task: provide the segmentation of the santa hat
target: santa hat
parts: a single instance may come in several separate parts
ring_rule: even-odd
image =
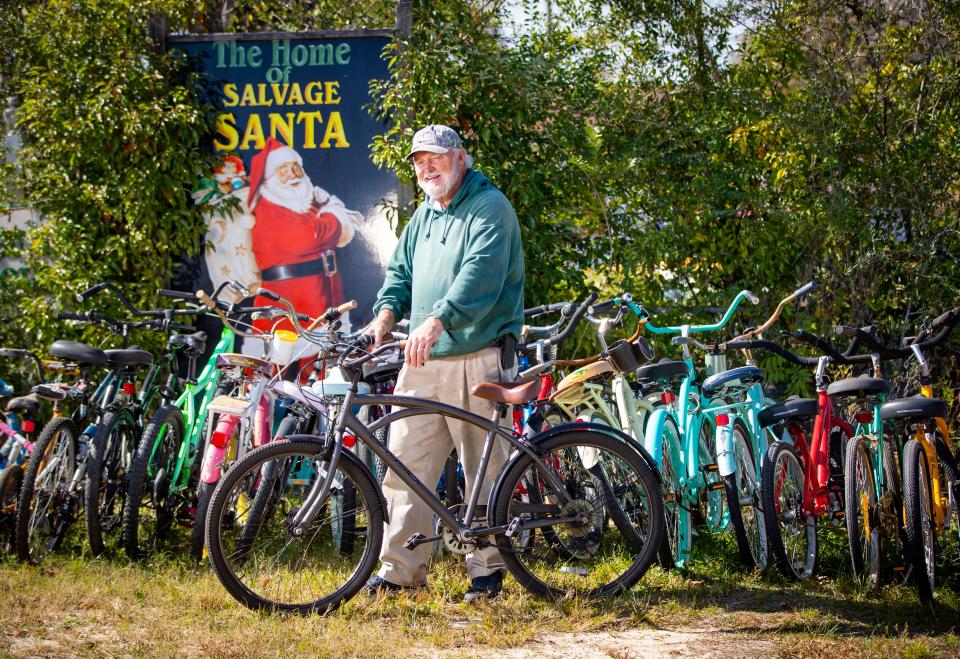
[[[252,207],[256,195],[263,180],[270,177],[279,166],[288,162],[296,162],[302,166],[302,158],[296,151],[280,142],[271,136],[267,138],[263,149],[251,159],[250,189],[248,197],[248,204]]]

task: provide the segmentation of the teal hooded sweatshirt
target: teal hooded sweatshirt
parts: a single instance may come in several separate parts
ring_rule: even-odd
[[[467,354],[489,346],[500,337],[509,334],[519,337],[523,321],[523,290],[525,270],[518,219],[509,201],[482,173],[469,168],[455,197],[444,210],[438,210],[427,200],[421,204],[403,231],[386,273],[385,281],[374,307],[375,315],[383,308],[391,308],[397,320],[409,313],[411,331],[420,325],[427,316],[435,316],[446,329],[430,351],[436,357]]]

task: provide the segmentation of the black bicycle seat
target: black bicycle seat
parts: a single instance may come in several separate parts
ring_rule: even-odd
[[[919,396],[913,396],[884,403],[880,407],[880,419],[897,419],[918,418],[925,419],[938,417],[943,418],[948,417],[948,408],[944,400]]]
[[[844,379],[831,383],[828,387],[827,392],[829,396],[846,397],[859,397],[857,398],[869,397],[881,393],[885,393],[890,391],[890,383],[881,378],[871,377],[864,375]]]
[[[798,418],[806,418],[815,416],[818,412],[818,400],[809,398],[793,398],[781,403],[770,406],[761,411],[758,415],[758,421],[761,427],[765,427],[791,419]]]
[[[108,363],[112,366],[147,366],[153,364],[153,355],[149,352],[137,349],[109,349],[104,351],[107,357]]]
[[[638,380],[647,379],[661,381],[667,381],[680,379],[684,378],[690,373],[686,363],[682,361],[672,361],[664,359],[655,364],[650,364],[639,368],[636,372],[636,376]]]
[[[177,346],[183,346],[189,350],[198,354],[204,352],[206,347],[206,332],[199,331],[192,334],[176,334],[170,337],[168,341],[168,346],[172,347]]]
[[[40,402],[36,396],[31,394],[26,396],[16,397],[9,400],[6,406],[6,411],[13,413],[22,412],[31,413],[35,413],[39,410]]]
[[[107,366],[107,357],[104,351],[79,342],[61,340],[57,340],[50,346],[49,353],[53,356],[83,365]]]

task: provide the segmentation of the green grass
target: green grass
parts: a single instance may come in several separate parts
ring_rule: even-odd
[[[622,657],[658,652],[662,641],[651,642],[637,630],[679,631],[679,652],[805,656],[944,656],[960,654],[960,603],[956,580],[942,585],[936,609],[920,606],[911,587],[887,585],[877,594],[862,593],[847,574],[842,534],[822,532],[821,577],[802,584],[787,583],[775,574],[745,573],[733,559],[734,547],[728,538],[699,538],[689,567],[683,574],[652,568],[636,589],[624,596],[603,602],[576,600],[552,602],[532,598],[509,578],[502,598],[479,606],[467,606],[460,600],[468,584],[461,561],[446,556],[431,567],[429,591],[372,601],[361,595],[330,616],[301,617],[249,612],[231,599],[206,567],[196,568],[168,555],[143,563],[60,554],[41,567],[22,566],[11,559],[0,560],[0,603],[4,617],[0,655],[88,656],[109,654],[206,656],[351,655],[365,656],[434,654],[487,655],[515,647],[572,654],[589,647]]]

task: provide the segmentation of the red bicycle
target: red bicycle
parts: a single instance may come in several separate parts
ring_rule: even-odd
[[[840,521],[844,516],[844,483],[843,458],[847,442],[856,435],[854,427],[838,414],[832,397],[870,398],[889,389],[889,385],[879,378],[857,377],[840,380],[831,384],[826,372],[828,365],[870,363],[871,355],[850,355],[856,346],[856,338],[842,355],[828,343],[800,329],[794,337],[819,349],[822,354],[818,357],[801,357],[773,342],[765,340],[737,341],[726,343],[726,349],[766,349],[797,365],[814,366],[817,398],[794,398],[765,408],[758,416],[759,424],[781,438],[771,443],[765,455],[761,476],[761,493],[768,544],[773,561],[784,576],[792,580],[807,579],[815,573],[817,557],[817,519],[826,518]]]

